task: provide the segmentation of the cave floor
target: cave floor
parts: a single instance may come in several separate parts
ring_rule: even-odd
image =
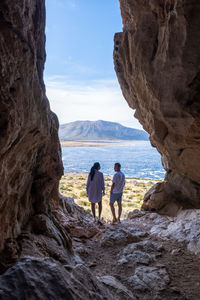
[[[118,295],[116,299],[182,299],[195,300],[200,299],[200,256],[190,253],[184,243],[178,243],[174,240],[164,240],[154,235],[150,234],[145,225],[136,223],[134,228],[134,221],[126,220],[119,224],[113,225],[107,225],[99,226],[99,234],[90,239],[74,239],[73,244],[78,253],[85,263],[90,269],[93,274],[99,278],[103,278],[103,282],[113,293],[114,298]],[[132,294],[133,298],[116,290],[115,283],[106,282],[104,276],[111,276],[126,287]],[[145,285],[141,285],[136,279],[137,286],[133,285],[130,279],[140,267],[148,275],[148,279],[139,277]],[[124,240],[123,233],[130,230],[130,226],[137,231],[139,230],[139,239],[134,240],[129,237]],[[156,274],[152,268],[156,268],[157,276]],[[138,249],[143,251],[139,253]],[[139,248],[135,247],[139,244]],[[163,274],[162,270],[166,270]],[[150,269],[150,275],[148,272]]]

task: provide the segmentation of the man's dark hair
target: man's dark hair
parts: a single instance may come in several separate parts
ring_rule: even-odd
[[[118,161],[117,163],[116,161],[115,166],[119,166],[117,167],[121,168],[121,165]]]

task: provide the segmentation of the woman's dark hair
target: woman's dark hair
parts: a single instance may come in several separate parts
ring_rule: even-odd
[[[93,166],[90,171],[90,174],[89,174],[91,178],[91,182],[93,179],[95,174],[95,170],[96,170],[100,169],[100,165],[99,162],[95,162]]]

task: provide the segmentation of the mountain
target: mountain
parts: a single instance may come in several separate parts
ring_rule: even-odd
[[[61,125],[59,131],[59,136],[61,141],[76,140],[148,140],[148,135],[145,131],[126,127],[118,123],[111,122],[99,120],[100,121],[77,121]]]

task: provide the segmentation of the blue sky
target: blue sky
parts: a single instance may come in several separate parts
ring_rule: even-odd
[[[45,79],[47,91],[47,95],[50,101],[51,108],[58,116],[61,124],[77,120],[96,120],[100,119],[119,122],[130,127],[141,128],[141,126],[133,116],[134,111],[130,109],[123,97],[114,71],[112,54],[113,50],[113,41],[114,33],[122,30],[121,18],[118,0],[46,0],[46,45],[47,59],[45,67]]]

